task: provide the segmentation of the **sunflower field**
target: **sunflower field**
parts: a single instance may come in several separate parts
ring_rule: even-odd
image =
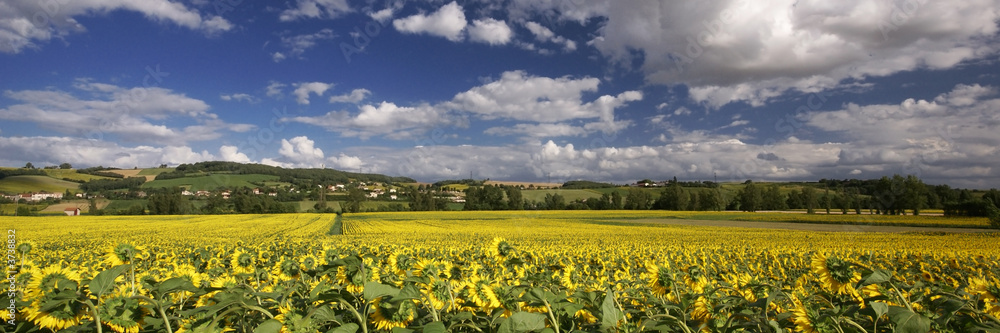
[[[752,228],[633,223],[629,220],[663,217],[667,212],[593,211],[595,212],[443,212],[351,214],[343,216],[314,214],[130,217],[4,217],[0,224],[8,230],[8,277],[0,301],[4,332],[528,332],[1000,332],[1000,254],[998,233],[889,233],[821,232]]]

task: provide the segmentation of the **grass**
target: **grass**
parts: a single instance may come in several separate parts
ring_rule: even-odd
[[[237,187],[246,187],[250,188],[259,187],[253,183],[259,183],[278,180],[279,176],[254,174],[244,175],[216,174],[209,176],[186,177],[173,179],[161,180],[155,180],[144,183],[141,187],[148,188],[181,187],[191,191],[206,190],[214,190],[220,187],[234,188]]]
[[[115,210],[125,210],[130,208],[135,205],[139,205],[145,207],[147,203],[147,200],[141,199],[136,199],[134,200],[114,200],[109,203],[104,209]]]
[[[0,179],[0,192],[7,193],[22,193],[44,191],[55,193],[60,193],[64,192],[68,189],[74,191],[79,189],[79,184],[74,182],[67,181],[46,176],[32,175],[24,175],[20,176],[13,176]]]
[[[297,202],[299,206],[299,212],[305,212],[309,210],[313,209],[317,201],[309,200],[301,201]],[[327,200],[327,205],[335,211],[342,211],[342,207],[340,202],[336,201],[331,201]]]

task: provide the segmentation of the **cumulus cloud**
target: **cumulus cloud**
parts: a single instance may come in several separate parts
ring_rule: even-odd
[[[180,2],[167,0],[132,1],[126,0],[89,0],[52,2],[40,3],[34,0],[11,0],[0,3],[0,52],[9,53],[18,53],[27,48],[39,48],[38,42],[46,42],[54,38],[61,39],[72,33],[87,31],[85,27],[74,18],[83,15],[102,14],[119,10],[137,12],[154,21],[167,22],[190,29],[201,31],[208,35],[215,35],[232,29],[233,25],[223,17],[203,15]]]
[[[294,21],[303,18],[322,18],[331,19],[336,18],[353,11],[350,7],[346,0],[297,0],[297,7],[286,9],[279,14],[279,21]]]
[[[327,90],[331,89],[334,85],[333,83],[313,82],[304,82],[295,84],[296,89],[292,92],[296,96],[296,100],[298,104],[306,105],[310,104],[309,97],[310,94],[314,94],[321,97]]]
[[[356,156],[349,156],[343,153],[342,153],[337,156],[332,156],[328,158],[328,160],[333,168],[343,170],[359,170],[363,164],[362,160]]]
[[[6,91],[3,96],[18,102],[0,110],[0,119],[31,123],[43,128],[64,134],[90,138],[102,138],[108,135],[113,135],[125,141],[136,142],[185,142],[211,140],[220,137],[224,131],[245,132],[255,127],[248,124],[231,124],[219,119],[216,114],[209,112],[209,106],[203,101],[159,87],[143,87],[127,88],[82,79],[76,81],[73,86],[80,93],[86,95],[91,99],[82,99],[71,93],[58,90],[38,90]],[[174,128],[152,122],[160,123],[167,119],[194,122],[181,128]]]
[[[509,26],[503,21],[490,18],[479,20],[474,20],[468,30],[469,36],[472,41],[485,43],[493,45],[501,45],[509,43],[513,36],[513,32]]]
[[[454,1],[443,6],[433,13],[427,14],[416,14],[403,18],[394,20],[393,25],[397,30],[404,33],[419,34],[426,34],[443,37],[451,41],[460,41],[464,39],[464,33],[467,23],[462,7]]]
[[[266,96],[274,98],[278,98],[283,96],[283,88],[288,85],[278,82],[274,81],[270,81],[268,86],[266,88]]]
[[[834,4],[819,0],[727,1],[700,1],[695,5],[677,2],[639,2],[608,7],[606,12],[593,15],[606,15],[606,22],[591,44],[612,61],[629,65],[637,58],[648,82],[667,85],[684,84],[689,86],[694,100],[712,107],[719,107],[734,102],[745,102],[758,106],[791,91],[809,93],[838,87],[852,81],[919,69],[948,69],[966,61],[996,54],[997,46],[994,39],[1000,14],[995,2],[974,0],[950,2],[916,1],[893,2],[841,1]]]
[[[219,158],[223,161],[235,162],[242,163],[250,163],[251,161],[249,157],[245,153],[239,152],[238,148],[239,147],[235,146],[224,145],[219,148]]]
[[[291,139],[282,139],[280,148],[278,152],[281,156],[290,162],[294,166],[299,167],[318,168],[323,163],[324,155],[322,149],[315,147],[314,141],[305,136],[299,136]]]
[[[331,96],[329,100],[330,103],[350,103],[355,104],[359,103],[365,99],[371,94],[371,91],[362,88],[352,90],[351,93],[343,95]]]

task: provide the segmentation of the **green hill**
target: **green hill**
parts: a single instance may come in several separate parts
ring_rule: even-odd
[[[243,187],[258,187],[253,183],[258,183],[278,180],[279,176],[254,174],[212,174],[214,175],[193,176],[169,179],[162,179],[150,181],[143,184],[141,188],[160,188],[179,187],[187,189],[191,191],[206,190],[214,190],[220,187],[230,188]]]
[[[73,192],[79,188],[78,183],[57,179],[48,176],[28,175],[21,175],[19,176],[11,176],[0,179],[0,192],[10,194],[45,191],[54,193],[58,192],[61,193],[69,189]]]
[[[109,177],[78,173],[75,169],[45,169],[44,172],[49,176],[56,179],[67,179],[77,181],[88,181],[96,179],[113,179]]]

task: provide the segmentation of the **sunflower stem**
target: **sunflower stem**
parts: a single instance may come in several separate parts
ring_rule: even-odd
[[[99,333],[103,333],[102,328],[102,326],[100,316],[96,307],[89,299],[88,299],[83,302],[90,307],[92,312],[93,312],[95,321],[97,328],[97,332]]]

